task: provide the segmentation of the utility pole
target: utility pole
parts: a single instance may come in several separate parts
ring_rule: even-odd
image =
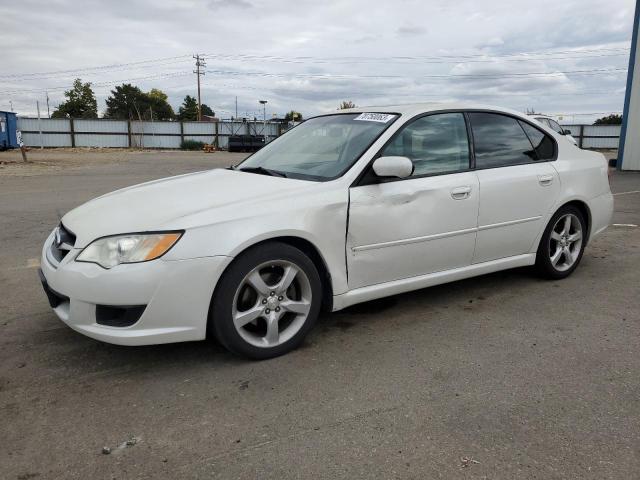
[[[9,101],[10,105],[10,111],[12,112],[14,111],[13,108],[12,100]]]
[[[267,140],[266,121],[266,108],[267,100],[259,100],[259,103],[263,105],[263,126],[264,142],[266,146]]]
[[[48,92],[45,92],[46,96],[47,111],[48,117],[49,118],[51,118],[49,105],[49,101]]]
[[[196,69],[193,73],[197,74],[197,91],[198,111],[197,120],[201,121],[202,117],[201,110],[201,96],[200,77],[206,73],[199,68],[206,66],[204,58],[197,54],[192,57],[196,60]]]
[[[237,96],[235,96],[235,117],[237,120],[238,116],[238,111]]]
[[[40,147],[41,151],[44,148],[43,139],[40,110],[39,103],[39,102],[40,101],[36,101],[37,111],[38,127],[39,131]]]

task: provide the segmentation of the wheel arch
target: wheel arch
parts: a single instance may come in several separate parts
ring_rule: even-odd
[[[585,246],[587,245],[590,237],[592,221],[592,216],[591,211],[588,205],[585,201],[576,198],[566,201],[555,208],[549,216],[547,221],[550,222],[553,217],[558,211],[567,206],[572,206],[578,209],[582,214],[586,224]],[[544,232],[548,225],[548,222],[540,234],[537,242],[533,245],[536,245],[536,252],[542,240]]]
[[[331,311],[333,300],[333,289],[331,273],[325,259],[317,246],[308,239],[294,235],[281,235],[272,237],[257,239],[244,245],[233,255],[234,259],[225,267],[220,276],[221,278],[233,263],[244,253],[249,250],[264,244],[274,242],[278,242],[287,244],[300,250],[311,259],[318,270],[322,284],[322,311]],[[220,282],[219,280],[214,290],[212,300],[220,283]]]
[[[592,216],[591,211],[587,203],[583,201],[578,199],[574,199],[561,205],[556,211],[556,212],[562,208],[568,206],[573,206],[581,212],[586,223],[586,232],[585,245],[587,245],[589,241],[591,230],[592,220]]]

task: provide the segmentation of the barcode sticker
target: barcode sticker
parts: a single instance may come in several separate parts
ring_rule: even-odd
[[[373,122],[386,123],[392,119],[396,116],[392,114],[370,113],[362,113],[357,117],[353,120],[364,121],[369,121]]]

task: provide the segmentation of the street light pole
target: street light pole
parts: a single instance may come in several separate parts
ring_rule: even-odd
[[[259,100],[259,103],[263,105],[263,128],[264,142],[266,146],[267,141],[266,122],[266,104],[269,103],[265,100]]]

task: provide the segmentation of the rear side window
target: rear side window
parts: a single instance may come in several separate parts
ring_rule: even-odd
[[[545,118],[541,117],[537,118],[536,119],[536,120],[545,126],[550,127],[549,121]]]
[[[548,119],[548,122],[551,128],[558,133],[563,133],[563,130],[561,126],[555,121],[554,120]]]
[[[470,169],[470,151],[464,115],[460,113],[444,113],[421,117],[404,127],[382,153],[383,156],[404,156],[410,158],[413,162],[415,167],[413,176],[448,173]]]
[[[517,119],[503,115],[491,113],[469,113],[473,135],[475,150],[476,168],[489,168],[530,163],[538,159],[536,152]]]
[[[533,145],[539,160],[552,160],[555,155],[555,145],[553,140],[547,135],[538,129],[527,123],[520,120],[520,124],[524,130]]]

